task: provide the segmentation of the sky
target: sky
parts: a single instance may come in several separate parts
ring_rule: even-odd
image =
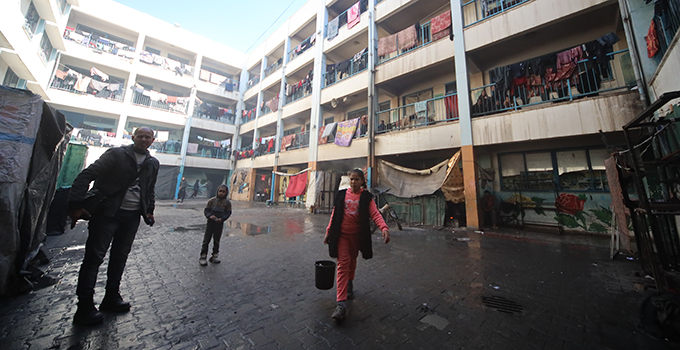
[[[250,52],[279,27],[309,0],[153,0],[114,0],[117,2],[172,24],[177,23],[184,29],[208,38],[242,52]]]

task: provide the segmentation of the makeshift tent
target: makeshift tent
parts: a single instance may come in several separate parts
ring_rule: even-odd
[[[27,90],[21,90],[0,86],[0,134],[4,135],[0,140],[0,241],[4,243],[0,244],[0,295],[10,295],[31,285],[20,285],[19,271],[26,269],[29,261],[36,255],[45,238],[47,212],[56,188],[58,174],[61,166],[72,128],[66,121],[64,115],[47,105],[40,97]]]

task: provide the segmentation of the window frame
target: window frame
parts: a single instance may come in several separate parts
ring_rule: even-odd
[[[14,88],[18,88],[21,78],[10,68],[12,67],[7,67],[7,68],[3,81],[2,85]]]
[[[33,1],[31,1],[24,17],[25,22],[23,27],[31,39],[36,35],[40,26],[40,21],[42,20],[34,5]],[[36,19],[34,23],[29,22],[33,19],[33,15],[35,16],[34,18]],[[32,19],[29,19],[29,15],[31,15]]]

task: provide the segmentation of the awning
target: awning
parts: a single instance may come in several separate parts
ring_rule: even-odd
[[[6,38],[1,32],[0,34],[0,48],[4,48],[13,49],[12,45],[9,42]]]
[[[32,1],[41,19],[44,19],[45,21],[56,22],[56,18],[55,13],[56,13],[56,9],[52,7],[52,1]]]
[[[45,24],[45,32],[48,36],[51,43],[54,48],[58,50],[65,51],[65,47],[64,40],[58,27],[54,22],[50,22],[46,21]]]
[[[14,73],[21,79],[29,81],[34,81],[36,80],[30,71],[27,66],[21,59],[19,55],[13,51],[5,49],[0,49],[0,59],[7,63]]]

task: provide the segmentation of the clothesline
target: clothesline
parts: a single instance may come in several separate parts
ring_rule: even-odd
[[[105,74],[103,75],[107,78],[105,80],[100,74],[103,74],[103,72],[93,66],[90,70],[90,77],[94,77],[96,75],[101,77],[104,82],[108,82],[113,84],[115,83],[119,84],[123,84],[124,82]],[[56,70],[68,74],[70,70],[71,71],[75,72],[78,74],[82,74],[71,68],[62,63],[59,63],[59,68],[63,68]],[[93,71],[99,72],[98,73],[98,74],[94,74]],[[57,77],[59,77],[58,74]]]
[[[310,170],[311,170],[311,168],[307,168],[305,169],[293,174],[278,172],[274,172],[272,173],[278,175],[283,176],[293,176],[301,174]]]

